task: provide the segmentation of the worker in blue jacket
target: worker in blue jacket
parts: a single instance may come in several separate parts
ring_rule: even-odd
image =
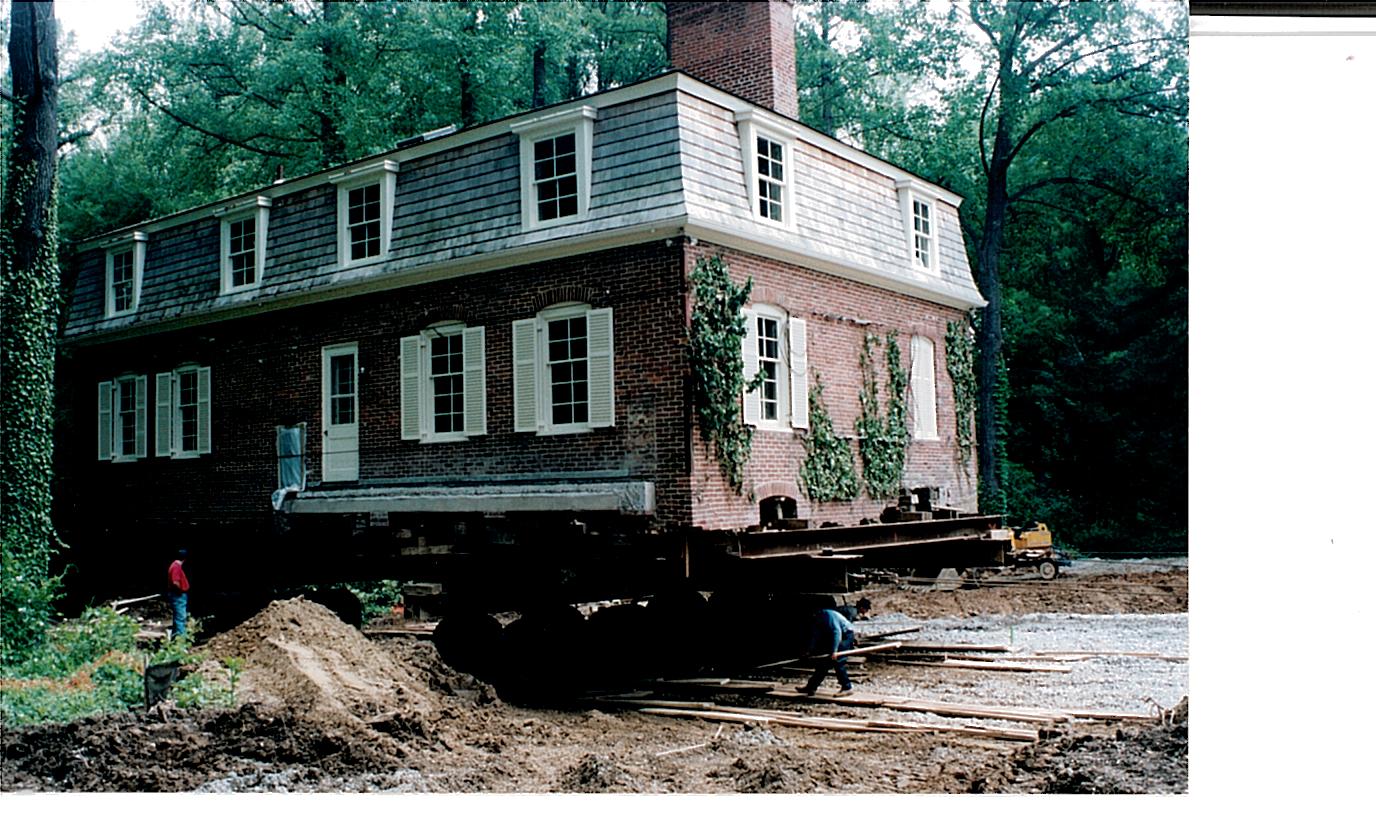
[[[809,654],[820,654],[829,650],[831,656],[818,659],[818,665],[806,685],[797,688],[798,692],[811,696],[817,691],[829,670],[834,667],[840,687],[837,696],[849,696],[852,692],[852,684],[846,669],[846,657],[837,654],[853,649],[855,645],[855,629],[845,615],[833,609],[823,609],[815,616]]]

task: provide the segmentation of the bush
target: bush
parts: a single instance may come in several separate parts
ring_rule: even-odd
[[[124,711],[142,705],[144,699],[143,676],[144,665],[175,661],[186,667],[199,665],[203,658],[190,652],[192,637],[182,637],[163,642],[152,652],[138,648],[138,623],[105,607],[88,608],[79,618],[50,627],[40,644],[30,649],[26,658],[6,666],[0,674],[0,721],[6,726],[68,721],[92,715]],[[199,672],[187,674],[173,686],[170,696],[179,707],[227,706],[233,703],[233,688],[238,666],[229,666],[228,682],[217,682]]]

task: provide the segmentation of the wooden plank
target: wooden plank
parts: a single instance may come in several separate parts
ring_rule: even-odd
[[[871,646],[865,646],[844,651],[837,652],[837,657],[846,656],[892,649],[899,646],[895,643],[884,643]],[[830,654],[820,654],[822,655],[808,656],[789,659],[756,666],[753,670],[757,670],[811,660],[822,660],[830,658]]]
[[[941,652],[964,651],[994,653],[1007,653],[1012,651],[1008,646],[966,643],[946,643],[926,642],[907,640],[897,640],[896,642],[901,650],[917,650]]]
[[[802,701],[810,701],[852,706],[881,707],[893,710],[928,713],[938,715],[977,718],[988,718],[1042,724],[1048,724],[1068,721],[1072,718],[1069,714],[1052,711],[1022,708],[953,703],[858,693],[847,697],[836,697],[829,695],[809,696],[790,690],[777,690],[769,693],[770,697]]]
[[[946,668],[997,671],[1020,672],[1068,673],[1072,670],[1068,667],[1049,665],[1032,665],[1009,662],[986,662],[947,659],[939,661],[899,660],[890,660],[891,664],[921,667]]]
[[[639,708],[640,713],[663,716],[697,718],[714,721],[766,724],[841,732],[869,732],[873,733],[918,732],[945,733],[1030,742],[1037,741],[1037,732],[1013,729],[893,722],[873,722],[866,720],[850,720],[791,716],[773,712],[748,713],[720,710],[692,710],[658,707]]]
[[[1188,661],[1188,657],[1183,655],[1171,655],[1152,652],[1104,651],[1063,651],[1049,650],[1047,651],[1036,651],[1032,653],[1037,656],[1054,657],[1079,656],[1085,657],[1108,656],[1125,656],[1183,662]]]

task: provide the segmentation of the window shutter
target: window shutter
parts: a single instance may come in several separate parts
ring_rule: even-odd
[[[912,379],[916,404],[916,414],[917,426],[915,436],[921,439],[937,439],[934,345],[931,340],[924,337],[916,337],[912,345],[913,373]]]
[[[485,333],[485,327],[466,328],[463,333],[464,379],[464,430],[467,435],[486,435]]]
[[[400,434],[402,439],[411,440],[419,439],[421,435],[420,422],[420,362],[421,344],[419,336],[407,336],[400,339]]]
[[[514,426],[515,432],[535,432],[537,428],[536,361],[536,319],[514,320],[512,327],[513,379],[512,385]]]
[[[790,415],[792,428],[809,428],[807,357],[807,333],[805,320],[792,317],[788,319],[790,367],[790,386],[791,396]]]
[[[172,374],[164,372],[156,374],[155,397],[156,403],[154,420],[155,424],[155,455],[159,457],[166,457],[171,455],[171,441],[172,407],[171,402]]]
[[[587,313],[589,412],[589,425],[594,428],[614,426],[614,345],[612,309],[592,309]]]
[[[742,340],[743,372],[747,390],[743,394],[743,419],[746,424],[754,425],[759,423],[761,411],[760,394],[758,389],[752,392],[747,389],[759,370],[758,351],[758,328],[755,314],[747,308],[744,312],[746,331]]]
[[[147,454],[147,439],[146,428],[147,376],[138,376],[135,381],[135,404],[136,408],[135,415],[135,457],[144,458]]]
[[[197,385],[198,401],[198,451],[202,456],[211,452],[211,375],[210,368],[204,367],[197,370],[198,381]]]
[[[98,448],[98,460],[108,460],[112,458],[112,443],[111,432],[112,428],[113,396],[113,383],[109,381],[98,382],[98,430],[97,434]]]

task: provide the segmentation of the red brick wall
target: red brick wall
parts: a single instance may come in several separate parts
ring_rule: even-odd
[[[808,371],[823,380],[827,405],[836,433],[851,439],[859,413],[860,353],[866,331],[880,336],[897,329],[905,366],[910,370],[910,340],[916,333],[930,338],[935,348],[938,441],[911,441],[903,479],[908,485],[941,486],[945,503],[973,510],[976,505],[976,467],[973,459],[962,468],[955,441],[953,392],[945,361],[945,337],[947,322],[966,319],[962,311],[763,258],[703,243],[685,249],[687,269],[700,257],[721,252],[736,282],[753,279],[752,303],[774,305],[808,322]],[[864,495],[849,504],[808,502],[798,480],[803,457],[802,430],[777,431],[757,428],[754,433],[751,458],[746,468],[745,496],[738,496],[729,488],[696,431],[692,455],[693,524],[705,527],[739,527],[759,522],[758,500],[773,494],[787,494],[799,500],[799,517],[853,524],[863,518],[876,518],[888,502],[873,500]],[[877,374],[884,378],[882,349],[874,356]],[[858,446],[851,440],[859,475]]]
[[[670,63],[676,68],[752,102],[794,119],[798,116],[796,65],[792,3],[786,0],[765,2],[666,2]]]
[[[457,480],[493,475],[624,470],[631,478],[655,480],[659,523],[688,521],[686,442],[689,418],[682,396],[687,370],[681,249],[657,242],[275,312],[104,345],[71,349],[60,373],[64,395],[59,450],[61,514],[68,529],[127,541],[141,525],[150,529],[232,528],[265,531],[271,527],[269,495],[276,486],[275,426],[306,422],[308,466],[314,481],[320,474],[321,348],[356,341],[360,352],[360,479],[374,483],[420,477]],[[567,298],[614,309],[616,426],[579,434],[540,437],[512,431],[511,323]],[[461,442],[424,444],[399,438],[398,339],[446,318],[486,327],[488,434]],[[212,367],[212,454],[197,459],[175,460],[153,457],[153,375],[189,361]],[[128,372],[149,376],[149,457],[126,464],[96,460],[97,382]]]

